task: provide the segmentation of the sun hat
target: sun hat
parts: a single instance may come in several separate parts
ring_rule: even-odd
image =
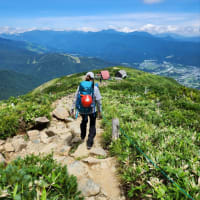
[[[89,72],[85,75],[88,76],[90,76],[90,78],[94,79],[94,73],[93,72]]]

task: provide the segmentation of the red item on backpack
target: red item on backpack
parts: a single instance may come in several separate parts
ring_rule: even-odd
[[[83,107],[90,107],[92,103],[92,99],[91,95],[83,95],[81,98],[81,102]]]

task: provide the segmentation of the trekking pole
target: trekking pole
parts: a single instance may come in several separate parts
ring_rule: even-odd
[[[78,113],[79,115],[78,109],[76,112],[75,119],[79,118],[78,117]]]

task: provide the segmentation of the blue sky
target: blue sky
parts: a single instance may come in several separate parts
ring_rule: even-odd
[[[29,30],[38,29],[70,30],[97,31],[111,28],[120,31],[128,32],[137,30],[140,31],[147,31],[151,33],[158,33],[171,32],[189,36],[200,35],[200,0],[33,0],[0,0],[0,32],[21,32]]]

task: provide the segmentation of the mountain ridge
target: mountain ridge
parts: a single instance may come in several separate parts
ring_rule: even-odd
[[[200,115],[200,91],[182,86],[173,79],[159,76],[133,69],[120,66],[107,68],[112,76],[111,80],[100,83],[100,88],[103,104],[104,117],[102,121],[102,126],[104,130],[102,141],[105,149],[110,151],[111,155],[118,158],[118,171],[124,193],[127,199],[149,199],[149,197],[156,199],[166,197],[172,200],[176,195],[178,200],[184,199],[185,195],[174,185],[165,179],[157,168],[150,164],[128,139],[124,135],[121,131],[120,138],[112,143],[112,118],[119,118],[120,122],[120,127],[126,134],[133,141],[158,165],[175,181],[188,193],[194,198],[199,197],[199,162],[198,158],[199,152],[199,137],[200,125],[199,121]],[[6,101],[0,101],[0,138],[5,139],[23,131],[25,133],[33,127],[35,118],[45,116],[51,120],[52,104],[63,97],[69,95],[73,96],[77,88],[85,73],[74,74],[56,79],[25,95],[17,98],[12,98]],[[121,69],[126,70],[128,75],[126,79],[120,80],[114,78],[116,72]],[[94,70],[97,74],[100,70]],[[66,100],[61,101],[65,104]]]
[[[32,85],[35,86],[55,78],[74,73],[79,72],[88,71],[92,69],[103,68],[113,64],[97,58],[76,56],[64,53],[49,52],[47,51],[42,52],[39,50],[44,48],[35,44],[25,42],[21,41],[17,41],[5,39],[0,38],[0,70],[5,70],[10,71],[10,74],[3,74],[7,76],[6,77],[3,82],[0,83],[0,88],[5,91],[2,91],[0,99],[4,99],[10,96],[14,96],[18,95],[23,94],[29,90],[33,89]],[[26,77],[28,87],[24,87],[21,83],[24,78]],[[15,81],[20,81],[16,84],[21,88],[16,88],[7,81],[10,80],[12,84]],[[13,74],[15,80],[10,79],[11,73]],[[6,88],[8,84],[14,90]],[[33,84],[32,82],[33,78],[35,80]],[[5,92],[8,91],[8,94]],[[15,92],[14,87],[16,90]]]
[[[13,37],[19,40],[24,40],[40,44],[48,48],[52,48],[56,49],[61,52],[65,52],[73,54],[79,54],[83,56],[91,56],[100,58],[106,60],[110,62],[114,62],[121,63],[126,62],[130,64],[136,62],[142,62],[143,60],[154,59],[163,62],[167,56],[174,55],[174,57],[170,58],[170,62],[178,63],[179,64],[192,65],[200,67],[200,47],[199,42],[193,42],[177,40],[176,38],[170,39],[155,36],[145,32],[138,32],[124,33],[111,30],[106,30],[98,32],[65,31],[40,31],[36,30],[19,34],[16,36],[8,35],[3,37]]]

